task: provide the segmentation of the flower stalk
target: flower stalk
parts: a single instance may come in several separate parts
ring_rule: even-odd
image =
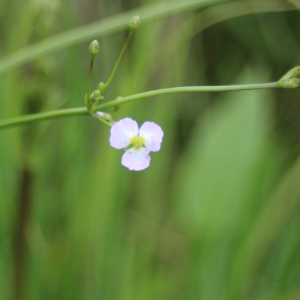
[[[132,101],[139,100],[156,96],[167,94],[175,93],[198,92],[210,92],[233,91],[253,90],[260,89],[283,88],[276,82],[271,83],[256,84],[242,85],[214,86],[205,86],[183,87],[179,87],[156,90],[124,97],[118,97],[117,99],[99,105],[94,108],[94,112],[108,108],[112,107],[113,108],[118,106]],[[57,110],[41,113],[32,114],[4,120],[0,121],[0,130],[26,124],[52,119],[73,116],[90,115],[89,110],[85,107],[76,108]]]
[[[91,79],[93,66],[94,60],[94,58],[91,58],[89,73],[87,89],[87,93],[85,98],[85,102],[88,109],[92,108],[91,107],[90,100],[90,95]]]
[[[109,78],[105,84],[102,83],[102,81],[99,85],[99,89],[101,92],[101,93],[103,97],[108,87],[112,81],[114,77],[122,59],[131,40],[133,33],[139,28],[140,24],[140,20],[139,16],[134,16],[129,23],[129,33],[117,61]]]
[[[91,110],[92,106],[90,99],[90,95],[91,79],[93,66],[95,57],[99,52],[99,45],[97,39],[90,43],[89,50],[91,56],[91,60],[90,64],[89,73],[88,79],[87,92],[85,99],[85,102],[87,109]]]
[[[130,32],[129,33],[126,40],[124,45],[119,56],[117,61],[109,78],[104,85],[101,90],[102,95],[104,95],[108,87],[112,81],[114,77],[122,59],[127,48],[131,40],[131,38],[133,34],[134,33]]]
[[[133,101],[152,97],[167,94],[177,93],[194,92],[213,92],[232,91],[253,90],[262,89],[279,88],[277,81],[272,83],[257,84],[239,85],[217,86],[201,86],[181,87],[169,88],[157,90],[150,91],[129,96],[125,97],[119,97],[116,99],[99,105],[94,107],[94,111],[103,110],[103,109],[116,106]]]

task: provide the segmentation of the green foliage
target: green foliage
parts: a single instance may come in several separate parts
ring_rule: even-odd
[[[299,155],[299,90],[279,90],[209,93],[170,94],[124,104],[112,117],[116,120],[130,116],[140,124],[149,119],[163,128],[165,134],[161,151],[153,153],[150,168],[142,172],[131,172],[120,165],[121,153],[109,146],[109,128],[92,118],[84,116],[47,121],[0,132],[0,299],[118,299],[122,300],[179,299],[212,299],[291,300],[299,298],[300,266],[299,243],[300,160]],[[105,100],[161,88],[190,85],[218,85],[275,81],[299,62],[299,14],[293,5],[283,1],[227,1],[201,11],[197,9],[219,1],[180,1],[174,4],[145,1],[117,1],[55,2],[57,6],[51,6],[51,1],[13,1],[19,8],[13,10],[8,1],[0,0],[3,43],[2,55],[24,49],[0,60],[0,98],[0,119],[56,109],[84,106],[90,59],[88,44],[98,37],[100,50],[95,60],[91,89],[108,79],[127,35],[125,29],[131,17],[138,14],[141,18],[141,23],[105,96]],[[64,30],[74,30],[67,38],[62,32],[55,45],[53,35]],[[27,220],[24,224],[20,216],[24,215],[24,200],[28,207]],[[18,263],[18,255],[23,252],[23,264]],[[5,69],[23,65],[17,69],[4,73]],[[21,238],[16,237],[21,223]],[[100,21],[90,27],[83,24]],[[45,47],[29,46],[36,42]],[[16,281],[16,273],[21,275],[21,281]],[[277,13],[257,14],[269,10]]]

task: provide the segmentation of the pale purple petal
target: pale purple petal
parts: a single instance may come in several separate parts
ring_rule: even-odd
[[[150,151],[151,151],[155,152],[160,150],[162,140],[163,136],[163,132],[160,126],[159,126],[153,122],[145,122],[141,127],[138,135],[146,139],[146,148]]]
[[[146,148],[142,147],[138,150],[137,150],[133,147],[125,152],[122,158],[122,165],[126,167],[130,170],[139,171],[143,170],[149,167],[151,158],[148,154],[149,152]]]
[[[117,149],[122,149],[127,147],[130,143],[130,139],[133,137],[138,135],[138,125],[135,121],[130,118],[125,118],[117,122],[111,127],[110,144],[113,147]]]

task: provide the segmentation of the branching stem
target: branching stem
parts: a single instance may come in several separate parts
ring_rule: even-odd
[[[280,88],[277,82],[271,83],[256,84],[242,85],[214,86],[204,86],[182,87],[169,88],[151,91],[124,97],[111,101],[101,104],[94,108],[94,111],[98,111],[102,110],[106,108],[113,107],[133,101],[147,98],[162,95],[174,93],[197,92],[211,92],[234,91],[250,90],[263,89]],[[52,119],[73,116],[86,115],[90,115],[90,114],[86,107],[79,107],[81,108],[76,108],[57,110],[51,111],[49,112],[39,113],[12,118],[0,121],[0,130],[5,128],[9,128],[30,123],[42,121]]]

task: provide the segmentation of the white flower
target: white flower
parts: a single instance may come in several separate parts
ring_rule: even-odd
[[[146,169],[150,164],[151,157],[147,154],[151,151],[155,152],[160,150],[162,140],[163,136],[163,132],[160,126],[152,122],[145,122],[139,130],[137,122],[129,118],[125,118],[115,123],[111,128],[110,143],[111,146],[117,149],[125,149],[126,151],[123,156],[121,163],[130,170],[138,171]],[[129,146],[133,146],[128,149],[126,148]]]

